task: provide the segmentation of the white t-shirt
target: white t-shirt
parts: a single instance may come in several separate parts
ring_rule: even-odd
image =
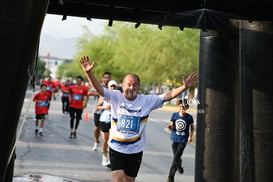
[[[162,107],[163,103],[163,95],[148,95],[138,94],[135,100],[131,101],[126,99],[123,94],[118,90],[112,90],[104,89],[104,99],[111,104],[111,115],[112,117],[110,133],[110,138],[108,142],[109,147],[118,152],[128,154],[136,153],[140,152],[144,150],[145,140],[145,132],[146,126],[150,112],[155,109]]]
[[[110,123],[111,121],[111,109],[110,108],[108,109],[103,109],[100,114],[100,122]],[[107,103],[104,99],[102,106],[104,106],[108,105],[108,101]]]

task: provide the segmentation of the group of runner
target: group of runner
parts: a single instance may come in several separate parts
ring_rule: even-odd
[[[94,139],[95,141],[93,147],[94,151],[98,150],[99,137],[102,136],[102,143],[101,147],[103,155],[101,165],[110,167],[110,162],[108,154],[108,143],[109,133],[111,118],[110,106],[96,91],[92,90],[90,86],[85,83],[82,76],[77,76],[74,82],[68,79],[64,82],[60,83],[54,81],[50,76],[43,81],[42,80],[40,87],[40,91],[34,96],[33,101],[36,102],[35,107],[36,120],[35,125],[35,134],[43,137],[43,130],[45,119],[48,115],[50,104],[52,98],[56,97],[59,92],[61,92],[62,110],[63,114],[65,115],[69,114],[70,118],[70,133],[69,138],[73,139],[77,137],[77,130],[79,126],[80,121],[82,118],[83,111],[87,106],[89,100],[89,96],[95,96],[97,102],[95,110],[94,119]],[[102,79],[102,86],[113,90],[118,88],[118,84],[115,80],[111,80],[111,72],[104,72]]]
[[[146,131],[145,130],[150,112],[163,106],[163,103],[175,98],[187,89],[198,82],[198,75],[192,74],[183,80],[183,85],[177,88],[160,95],[144,95],[138,93],[140,86],[140,79],[137,74],[131,73],[125,75],[121,84],[121,90],[117,88],[117,83],[111,79],[111,73],[107,72],[103,74],[102,82],[95,77],[92,72],[95,62],[90,62],[87,56],[80,57],[80,63],[90,83],[95,90],[91,91],[89,87],[83,85],[83,77],[77,76],[75,85],[67,85],[61,88],[63,93],[62,97],[68,97],[69,104],[70,124],[71,131],[69,138],[76,138],[76,133],[83,110],[87,105],[88,101],[90,95],[95,96],[100,96],[94,117],[95,124],[94,131],[94,143],[93,150],[97,150],[98,146],[100,133],[102,133],[102,149],[103,153],[102,160],[102,165],[111,167],[112,173],[112,178],[114,182],[134,182],[137,176],[141,162],[144,148]],[[175,173],[178,169],[179,173],[183,173],[181,158],[184,149],[187,143],[191,142],[194,129],[192,116],[186,113],[188,106],[185,100],[179,100],[179,112],[173,113],[170,124],[168,127],[171,131],[171,135],[173,154],[173,160],[167,180],[169,182],[173,182]],[[42,132],[43,122],[48,111],[50,103],[50,99],[45,90],[50,90],[53,86],[42,82],[41,87],[41,92],[37,93],[33,99],[36,103],[36,129],[38,134],[42,136]],[[39,130],[37,124],[38,120],[42,121]],[[68,113],[67,107],[63,107],[63,112]],[[38,112],[40,108],[44,108],[43,112]],[[76,119],[76,124],[73,123]]]
[[[76,138],[76,131],[78,127],[81,117],[83,109],[87,106],[89,95],[97,95],[97,93],[89,90],[91,89],[83,83],[83,77],[79,76],[76,77],[75,82],[71,80],[67,80],[61,83],[57,80],[52,80],[51,75],[41,82],[40,87],[40,91],[34,95],[33,100],[35,103],[35,112],[36,118],[35,127],[35,134],[43,136],[42,132],[44,125],[44,121],[47,116],[49,120],[48,112],[50,108],[50,105],[52,98],[55,100],[60,91],[61,92],[62,110],[63,114],[69,114],[71,119],[70,120],[70,127],[71,129],[70,138]],[[74,120],[77,122],[74,124]]]
[[[60,81],[53,81],[51,76],[48,77],[48,78],[42,81],[40,87],[40,91],[34,95],[33,100],[35,103],[35,112],[36,116],[35,129],[35,134],[41,136],[43,136],[43,131],[44,123],[46,115],[48,115],[48,111],[50,107],[50,105],[52,98],[56,98],[56,91],[54,90],[59,90],[61,86],[59,82]]]

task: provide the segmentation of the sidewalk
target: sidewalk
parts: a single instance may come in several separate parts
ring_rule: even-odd
[[[158,110],[162,110],[174,112],[178,111],[178,107],[175,105],[164,105],[163,107],[158,109]],[[191,114],[196,114],[197,112],[197,108],[195,107],[190,107],[187,112],[189,112]]]

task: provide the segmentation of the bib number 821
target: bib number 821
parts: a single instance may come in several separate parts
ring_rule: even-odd
[[[139,117],[125,116],[121,116],[120,118],[119,116],[118,123],[118,130],[125,131],[138,132],[139,130]]]
[[[128,120],[122,119],[121,122],[120,126],[121,128],[130,129],[130,131],[133,127],[133,121],[132,120]]]

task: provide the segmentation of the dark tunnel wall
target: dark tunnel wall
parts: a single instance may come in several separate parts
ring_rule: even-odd
[[[197,132],[195,171],[195,182],[216,182],[221,181],[246,182],[267,182],[272,180],[273,176],[271,169],[273,162],[272,157],[272,144],[273,132],[272,112],[273,104],[272,93],[273,73],[271,67],[273,60],[272,44],[273,34],[273,29],[272,22],[253,22],[238,20],[235,25],[235,35],[232,30],[227,28],[213,31],[201,32],[200,43],[199,73],[200,77],[199,89],[200,105],[198,105]]]
[[[0,81],[3,86],[0,92],[1,97],[0,108],[0,116],[1,120],[0,129],[0,144],[1,148],[0,167],[0,182],[7,182],[12,181],[13,174],[14,152],[12,152],[13,147],[16,137],[16,132],[18,121],[21,111],[26,89],[30,78],[31,68],[33,65],[37,51],[40,33],[44,17],[47,11],[48,4],[48,0],[25,0],[15,1],[8,0],[0,2],[0,21],[1,22],[0,31],[1,59],[0,64],[1,72]],[[10,156],[13,156],[10,162],[9,160]]]

